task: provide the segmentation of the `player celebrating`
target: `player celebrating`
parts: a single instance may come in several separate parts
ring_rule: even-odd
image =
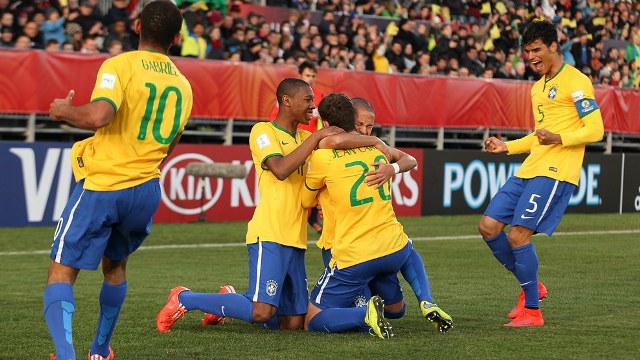
[[[298,123],[308,124],[315,108],[311,87],[304,80],[289,78],[279,84],[276,93],[279,104],[279,113],[274,121],[257,123],[252,129],[249,141],[253,160],[258,177],[258,186],[261,198],[249,223],[246,238],[249,257],[249,290],[244,294],[227,293],[221,294],[207,294],[195,293],[182,286],[172,289],[167,302],[157,317],[157,329],[161,332],[168,332],[176,321],[183,316],[186,311],[196,309],[221,317],[232,317],[251,323],[266,323],[269,328],[294,329],[302,328],[308,296],[304,255],[307,245],[306,216],[300,200],[300,191],[304,181],[304,171],[307,158],[322,138],[343,131],[335,127],[326,128],[311,134],[307,131],[297,129]]]
[[[402,292],[396,274],[410,255],[411,245],[401,225],[396,219],[392,208],[389,183],[377,189],[364,185],[363,181],[371,163],[388,162],[387,158],[372,146],[345,150],[319,149],[312,154],[303,192],[303,206],[308,207],[315,203],[318,190],[326,187],[330,200],[340,217],[335,218],[335,233],[331,261],[311,293],[305,327],[308,331],[321,331],[336,332],[370,327],[379,338],[393,337],[393,330],[384,316],[386,312],[401,314],[405,308]],[[349,98],[342,94],[330,94],[319,105],[320,116],[331,125],[336,125],[348,132],[355,132],[355,110]],[[371,297],[366,307],[351,307],[354,300],[363,293],[369,284],[374,293],[381,295]],[[379,221],[362,221],[371,218],[381,219]],[[385,307],[384,301],[391,304]]]
[[[80,106],[71,106],[73,91],[64,99],[55,99],[50,108],[50,115],[53,121],[64,120],[79,128],[97,131],[94,136],[75,144],[72,149],[72,165],[77,184],[62,214],[54,235],[47,285],[44,292],[44,314],[57,353],[51,359],[75,359],[71,320],[75,311],[75,304],[72,287],[81,269],[96,270],[101,260],[104,279],[99,299],[100,309],[97,331],[89,353],[90,359],[114,359],[113,352],[109,345],[127,291],[126,268],[128,256],[139,247],[150,232],[152,219],[161,198],[159,165],[177,143],[189,116],[192,106],[192,92],[189,83],[167,56],[170,46],[179,42],[182,16],[178,8],[169,1],[154,1],[145,6],[135,25],[140,37],[139,51],[133,51],[106,60],[100,68],[90,103]]]
[[[586,144],[600,141],[603,136],[603,124],[600,110],[595,100],[593,87],[589,79],[575,68],[563,62],[559,50],[556,26],[546,21],[534,21],[527,26],[523,35],[524,49],[534,70],[543,77],[532,86],[531,94],[535,123],[534,132],[522,138],[505,143],[492,136],[485,141],[485,150],[492,153],[519,154],[529,152],[528,156],[514,177],[510,178],[492,199],[479,224],[479,231],[496,258],[516,277],[522,288],[517,305],[508,315],[513,320],[504,326],[516,327],[541,326],[545,324],[539,306],[539,300],[547,295],[547,290],[538,280],[538,258],[531,239],[534,233],[544,233],[551,235],[559,223],[571,196],[578,183]],[[503,231],[507,223],[511,225],[508,235]]]
[[[401,273],[410,285],[418,300],[423,317],[432,322],[438,331],[445,332],[452,328],[452,320],[450,316],[435,304],[432,298],[428,277],[425,270],[423,261],[420,254],[413,248],[410,256],[401,269]],[[376,189],[385,184],[397,173],[409,171],[417,167],[417,161],[412,156],[394,148],[390,148],[392,164],[380,161],[371,164],[374,168],[366,174],[366,183],[371,186],[375,186]],[[321,249],[324,265],[328,268],[331,257],[331,249],[334,239],[335,215],[335,209],[329,197],[328,190],[324,188],[317,193],[318,202],[323,210],[324,220],[324,231],[316,245]],[[357,132],[363,135],[371,135],[375,119],[375,113],[371,104],[363,98],[353,98],[352,102],[356,112],[355,127]],[[389,319],[399,318],[404,314],[405,308],[398,312],[386,312],[385,317]],[[357,297],[355,306],[364,304],[364,299],[370,295],[367,287],[362,299]],[[320,149],[325,147],[330,143],[331,137],[321,140]]]
[[[317,106],[324,97],[324,93],[315,87],[314,86],[317,76],[317,63],[305,59],[298,67],[299,79],[303,80],[311,86],[314,96],[314,104],[316,107],[313,112],[308,124],[302,123],[298,123],[298,129],[306,130],[312,133],[323,127],[318,115]],[[318,220],[318,212],[317,208],[310,209],[307,221],[311,227],[319,233],[322,233],[323,229]],[[278,114],[279,104],[276,103],[269,116],[269,120],[274,120]]]

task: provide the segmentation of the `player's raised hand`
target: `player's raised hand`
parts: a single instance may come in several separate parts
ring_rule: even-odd
[[[486,139],[484,143],[485,151],[492,153],[503,153],[508,151],[506,144],[497,138],[495,137],[490,137]]]
[[[562,144],[562,139],[560,135],[558,134],[553,133],[545,129],[540,129],[536,130],[535,135],[538,139],[539,144],[543,145]]]
[[[377,189],[384,184],[395,175],[395,170],[392,165],[382,162],[375,162],[371,165],[375,167],[375,170],[370,171],[365,174],[366,178],[365,181],[368,186],[373,186]]]
[[[63,120],[63,115],[66,108],[70,106],[75,93],[74,90],[71,90],[66,97],[62,99],[56,98],[50,105],[50,110],[49,115],[52,120],[57,121]]]

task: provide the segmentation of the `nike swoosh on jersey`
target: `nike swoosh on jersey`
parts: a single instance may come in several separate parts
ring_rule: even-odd
[[[521,216],[521,219],[532,219],[535,217],[531,216],[525,216],[523,213]]]

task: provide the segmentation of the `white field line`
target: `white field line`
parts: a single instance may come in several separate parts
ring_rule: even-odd
[[[247,245],[243,242],[241,243],[214,243],[192,244],[160,245],[141,246],[137,251],[146,250],[182,249],[201,248],[215,248],[238,247],[243,247]],[[577,236],[600,235],[640,234],[640,228],[633,230],[622,230],[600,231],[559,232],[554,233],[554,237],[563,236]],[[437,241],[460,240],[480,240],[480,235],[461,235],[459,236],[445,236],[423,237],[410,237],[412,241]],[[51,250],[35,250],[31,251],[18,251],[0,252],[0,256],[32,255],[45,254],[49,254]],[[315,244],[311,240],[308,244]]]

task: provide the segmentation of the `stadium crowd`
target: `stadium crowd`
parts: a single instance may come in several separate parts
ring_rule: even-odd
[[[185,17],[182,45],[172,47],[172,55],[207,59],[252,62],[297,64],[305,60],[315,61],[322,67],[391,73],[533,80],[537,76],[527,65],[520,44],[521,31],[525,23],[536,18],[553,21],[558,27],[564,61],[575,66],[590,77],[594,84],[640,88],[640,1],[620,0],[377,0],[266,0],[267,6],[286,6],[290,8],[288,19],[280,23],[269,23],[258,13],[241,16],[242,2],[227,0],[176,0]],[[102,4],[95,0],[0,0],[0,48],[29,48],[87,53],[105,52],[114,55],[137,47],[138,38],[133,25],[140,7],[137,0],[111,0],[110,4]],[[311,22],[311,7],[323,14],[319,22]],[[366,20],[372,18],[390,20],[385,22]],[[105,14],[100,9],[108,8]]]

